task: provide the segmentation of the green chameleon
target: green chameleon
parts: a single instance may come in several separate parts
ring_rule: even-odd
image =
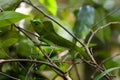
[[[42,23],[42,21],[38,19],[36,20],[32,20],[31,23],[35,31],[36,32],[37,32],[40,37],[40,41],[42,41],[49,44],[50,45],[54,45],[69,49],[69,50],[73,50],[80,51],[82,50],[72,42],[62,37],[56,33],[53,27],[53,25],[51,21],[43,21]]]

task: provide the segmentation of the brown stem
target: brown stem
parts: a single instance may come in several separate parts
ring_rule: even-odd
[[[73,62],[74,67],[78,78],[78,80],[81,80],[78,70],[77,65],[76,66],[75,62]]]

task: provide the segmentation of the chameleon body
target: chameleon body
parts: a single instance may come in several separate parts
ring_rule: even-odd
[[[32,20],[31,23],[36,33],[40,36],[40,40],[44,42],[49,44],[50,45],[54,45],[69,49],[70,50],[80,51],[80,48],[77,46],[75,46],[77,45],[72,42],[62,37],[55,32],[53,25],[51,21],[43,21],[43,22],[40,20]]]

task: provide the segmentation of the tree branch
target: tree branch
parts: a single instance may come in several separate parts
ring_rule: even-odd
[[[54,66],[54,65],[47,62],[35,60],[25,59],[10,59],[4,60],[6,59],[0,59],[0,64],[12,62],[28,62],[40,64],[44,64],[50,67],[52,67],[64,74],[64,72],[63,72],[58,68]]]

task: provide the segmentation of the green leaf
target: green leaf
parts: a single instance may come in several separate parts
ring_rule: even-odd
[[[35,46],[33,45],[31,41],[25,39],[21,40],[15,47],[16,47],[16,53],[22,56],[27,57],[32,56],[32,57],[37,55],[38,53],[38,52]]]
[[[98,75],[93,79],[95,80],[99,80],[104,76],[110,72],[114,70],[120,69],[120,67],[113,67],[115,68],[111,68],[106,70],[102,73]]]
[[[27,40],[22,40],[24,41],[20,41],[19,44],[16,45],[16,51],[19,55],[26,56],[27,57],[31,55],[31,47],[32,49],[31,45],[29,45]]]
[[[3,41],[2,45],[4,46],[2,47],[9,47],[16,43],[18,40],[17,38],[10,38],[8,39],[4,41]]]
[[[112,40],[111,39],[111,30],[109,26],[107,28],[103,29],[104,35],[104,39],[106,39],[108,41]]]
[[[98,45],[94,43],[91,43],[90,42],[89,47],[93,47]]]
[[[2,47],[2,41],[0,39],[0,58],[5,58],[6,54],[6,53]]]
[[[8,30],[7,32],[3,33],[4,34],[0,36],[1,41],[2,43],[2,47],[9,47],[15,44],[15,42],[16,44],[19,38],[19,32],[17,31]]]
[[[112,67],[120,66],[118,62],[119,62],[119,58],[117,63],[116,61],[112,59],[113,60],[106,61],[104,64],[106,68],[114,68]],[[108,58],[108,57],[107,56],[107,58]],[[112,64],[112,65],[111,66],[111,64]]]
[[[56,15],[57,11],[57,5],[56,0],[39,0],[39,2],[43,4],[53,15]]]
[[[19,4],[20,0],[0,0],[0,7],[1,7],[5,10],[11,10],[15,9],[18,4]]]
[[[4,35],[0,37],[3,41],[10,38],[19,38],[19,32],[17,31],[8,30],[3,34]]]
[[[0,58],[5,58],[6,56],[6,51],[2,48],[0,48]]]
[[[19,21],[22,19],[26,18],[28,16],[17,12],[11,11],[3,11],[5,12],[1,12],[0,15],[0,27],[2,27],[10,25]]]
[[[94,12],[94,8],[92,6],[88,5],[84,5],[81,10],[80,10],[75,13],[76,15],[76,20],[73,31],[74,33],[78,38],[85,39],[88,34],[89,33],[91,28],[92,28],[92,26],[94,23],[94,15],[95,17]]]

